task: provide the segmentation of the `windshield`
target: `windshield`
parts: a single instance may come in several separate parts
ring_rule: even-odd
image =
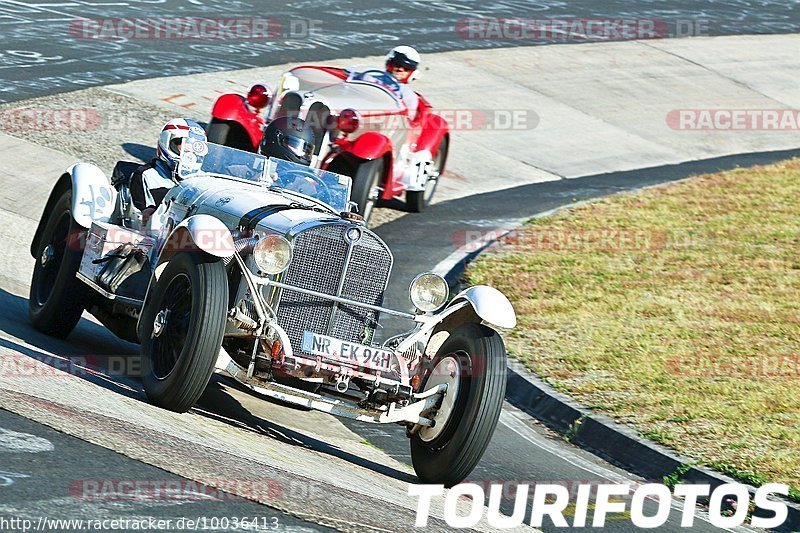
[[[349,211],[349,202],[352,181],[350,177],[318,169],[311,168],[291,162],[270,157],[268,168],[268,176],[271,181],[270,187],[273,189],[278,188],[298,193],[323,202],[338,212]]]
[[[177,172],[180,179],[185,179],[202,175],[211,175],[249,181],[262,186],[294,193],[325,204],[337,212],[348,211],[351,188],[351,178],[326,171],[311,168],[290,162],[203,141],[189,137],[189,142],[183,142],[180,161]]]
[[[395,77],[389,73],[385,71],[375,69],[372,69],[360,72],[352,72],[347,81],[361,81],[376,84],[389,90],[397,96],[402,97],[402,91],[399,83]]]

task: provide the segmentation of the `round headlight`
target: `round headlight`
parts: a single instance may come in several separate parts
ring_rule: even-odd
[[[438,309],[446,303],[449,293],[449,288],[447,283],[442,276],[429,272],[418,275],[412,282],[409,289],[409,292],[412,303],[420,310],[424,312],[432,312]]]
[[[288,268],[292,258],[292,249],[288,240],[280,235],[266,235],[258,241],[253,250],[253,257],[256,264],[262,273],[273,275],[281,273]]]

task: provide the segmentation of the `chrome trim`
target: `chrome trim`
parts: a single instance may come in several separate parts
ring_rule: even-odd
[[[357,241],[353,241],[347,238],[349,227],[344,230],[344,237],[348,245],[348,247],[337,289],[335,296],[340,298],[352,259],[353,251]],[[339,305],[337,302],[334,302],[331,312],[325,334],[330,335],[335,321]]]
[[[215,367],[250,389],[261,394],[283,401],[343,417],[370,423],[406,423],[433,426],[432,420],[421,415],[435,407],[441,395],[447,390],[439,386],[414,396],[415,402],[400,408],[394,401],[382,409],[365,409],[348,400],[333,398],[273,382],[266,381],[247,375],[246,370],[233,361],[225,351],[221,348]]]
[[[442,322],[445,318],[470,304],[466,301],[461,301],[448,307],[438,315],[418,315],[414,319],[421,324],[418,330],[410,335],[394,349],[398,352],[403,353],[414,345],[417,341],[421,341],[425,340],[426,344],[429,339],[426,338],[433,330],[436,326]]]
[[[293,291],[308,295],[315,296],[330,300],[342,304],[369,309],[374,311],[412,320],[416,319],[416,315],[369,304],[362,303],[332,295],[322,293],[290,285],[264,278],[261,278],[253,281],[258,284],[271,285],[276,287]]]
[[[133,298],[123,296],[112,293],[101,287],[80,272],[76,273],[77,279],[84,283],[107,299],[124,304],[133,306],[139,308],[140,310],[143,306],[144,301]]]

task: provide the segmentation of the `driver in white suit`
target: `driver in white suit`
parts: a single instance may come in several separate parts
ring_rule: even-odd
[[[408,85],[412,80],[416,78],[416,72],[419,66],[420,60],[420,55],[413,47],[403,45],[394,48],[385,56],[385,70],[400,82],[401,95],[403,100],[409,111],[409,117],[413,120],[416,116],[419,103],[419,97],[413,89]]]

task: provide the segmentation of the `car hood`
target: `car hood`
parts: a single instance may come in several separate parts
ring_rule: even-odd
[[[337,84],[319,88],[313,91],[314,95],[325,102],[335,114],[346,108],[352,108],[366,114],[400,113],[403,109],[402,104],[387,91],[371,84],[360,82],[342,82]]]
[[[265,211],[264,207],[275,206],[286,206],[296,201],[294,197],[270,191],[257,185],[219,178],[207,177],[198,177],[185,180],[170,192],[170,196],[179,204],[196,207],[193,214],[209,214],[219,219],[232,230],[240,226],[243,220]],[[306,209],[284,209],[259,218],[258,229],[288,234],[295,226],[315,221],[339,220],[339,216]]]

